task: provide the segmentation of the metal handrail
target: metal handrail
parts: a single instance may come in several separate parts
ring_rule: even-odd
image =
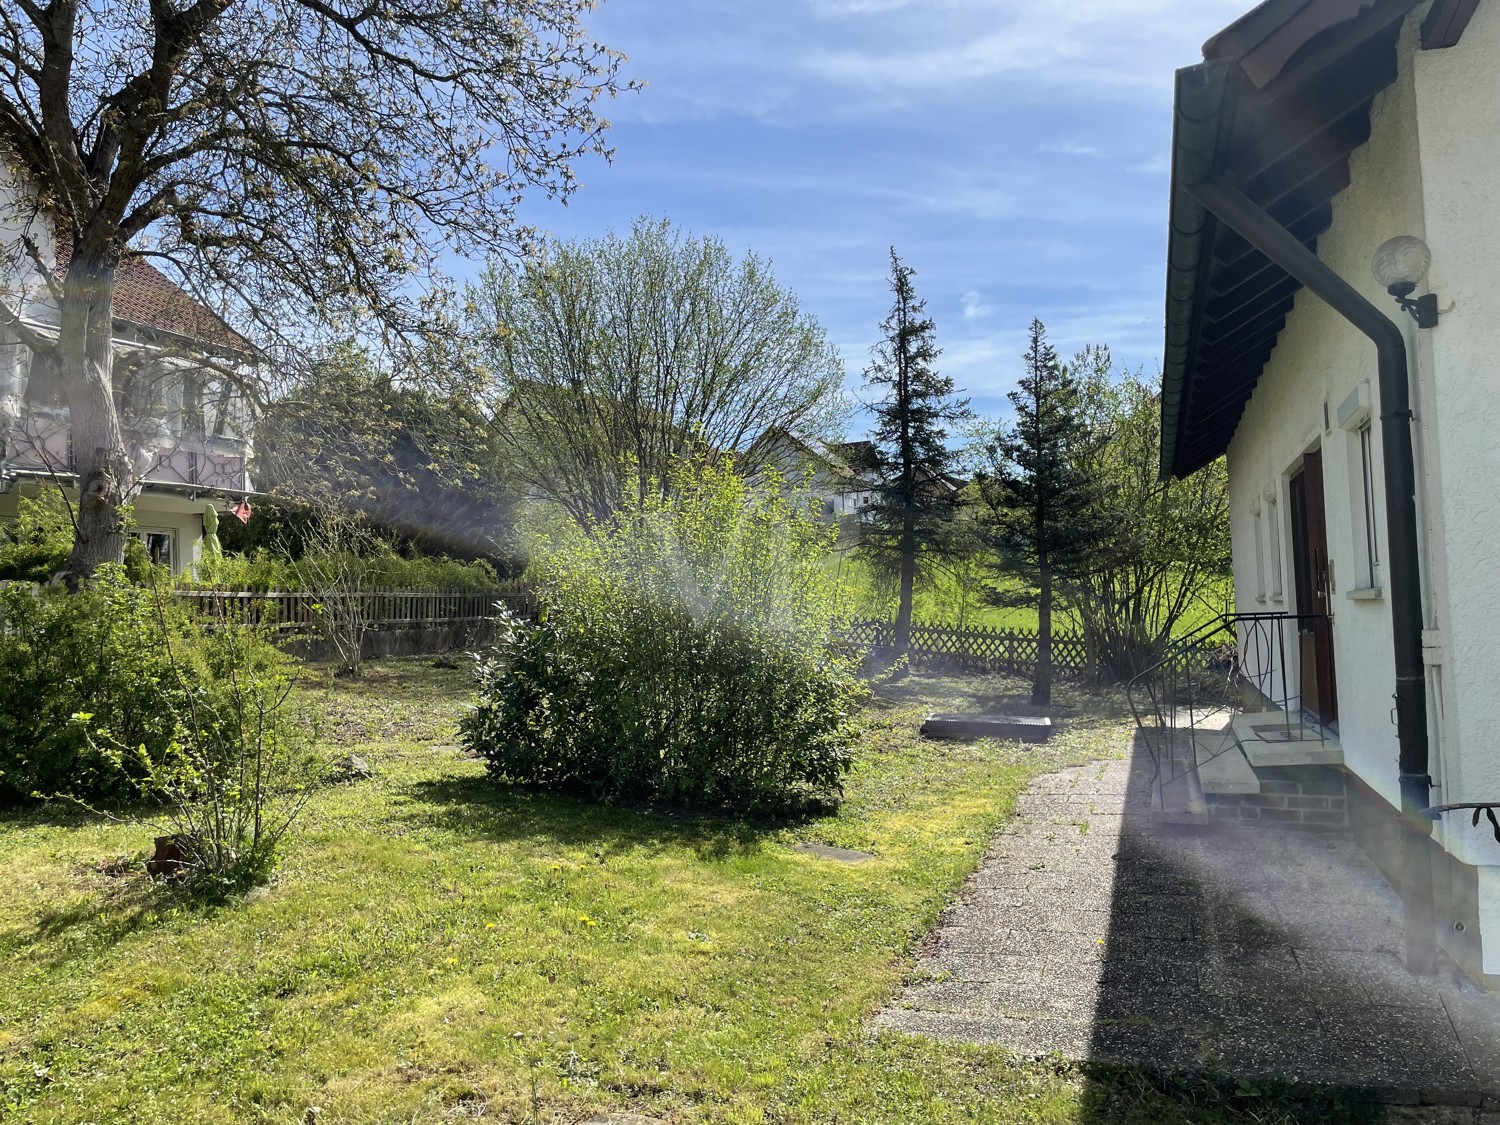
[[[1192,732],[1198,730],[1199,712],[1228,709],[1232,715],[1241,709],[1247,688],[1282,712],[1289,736],[1293,728],[1293,714],[1299,729],[1316,728],[1320,740],[1324,737],[1321,725],[1305,718],[1299,684],[1294,691],[1288,676],[1287,627],[1321,619],[1322,615],[1263,612],[1223,614],[1174,640],[1160,658],[1126,683],[1126,697],[1153,763],[1153,784],[1167,784],[1205,763],[1197,758],[1197,745]],[[1211,668],[1220,633],[1228,635],[1234,645],[1222,670],[1224,688],[1204,698],[1203,672]],[[1181,730],[1187,731],[1192,749],[1188,766],[1164,779],[1163,763]],[[1205,761],[1236,748],[1237,744],[1231,737]],[[1187,711],[1186,727],[1179,724],[1179,712]],[[1148,721],[1147,703],[1155,727]]]

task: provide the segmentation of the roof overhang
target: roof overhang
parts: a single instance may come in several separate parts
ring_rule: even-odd
[[[1400,28],[1419,0],[1269,0],[1205,44],[1206,62],[1177,71],[1176,80],[1162,394],[1161,476],[1186,477],[1225,452],[1245,406],[1274,348],[1301,285],[1219,221],[1199,201],[1193,190],[1209,180],[1236,187],[1313,251],[1332,221],[1332,199],[1350,183],[1349,158],[1370,136],[1370,108],[1376,95],[1396,80]]]

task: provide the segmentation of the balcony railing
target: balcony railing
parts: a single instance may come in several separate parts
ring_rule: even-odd
[[[146,443],[136,462],[143,483],[175,485],[241,493],[250,491],[247,456],[249,443],[239,439],[188,435],[156,435]],[[76,471],[69,414],[66,407],[27,408],[5,434],[5,461],[8,468],[41,474],[70,475]]]

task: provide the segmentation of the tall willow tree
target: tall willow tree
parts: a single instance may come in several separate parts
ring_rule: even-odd
[[[464,253],[504,252],[524,239],[514,215],[524,192],[566,197],[574,188],[573,162],[589,152],[608,156],[598,98],[618,92],[620,56],[590,40],[582,21],[590,0],[9,0],[0,8],[0,154],[10,166],[10,277],[19,279],[0,298],[0,328],[57,364],[71,418],[80,496],[69,575],[76,580],[124,550],[119,510],[136,488],[113,392],[112,307],[117,273],[131,254],[152,259],[231,323],[262,342],[296,342],[311,316],[408,334],[426,325],[423,296],[444,248]],[[26,312],[39,300],[57,309],[59,333],[38,333]]]
[[[1076,467],[1083,475],[1101,484],[1094,497],[1093,563],[1068,590],[1068,599],[1096,644],[1103,667],[1117,678],[1129,678],[1159,658],[1176,632],[1205,616],[1222,612],[1230,602],[1231,566],[1227,472],[1222,458],[1183,480],[1161,479],[1158,470],[1161,424],[1160,395],[1137,373],[1115,371],[1108,349],[1094,346],[1079,354],[1071,365],[1079,384],[1082,413],[1092,431],[1108,439],[1087,444],[1078,452]]]

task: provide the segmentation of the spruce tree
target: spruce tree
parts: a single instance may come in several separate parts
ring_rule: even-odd
[[[987,466],[979,481],[995,546],[1000,552],[1002,569],[1019,576],[1036,590],[1039,625],[1038,650],[1032,698],[1037,705],[1050,704],[1052,672],[1052,614],[1057,584],[1077,579],[1087,571],[1095,542],[1098,487],[1082,467],[1095,436],[1086,421],[1079,383],[1048,342],[1042,321],[1033,319],[1023,378],[1008,396],[1016,414],[1009,425],[1000,427],[984,449]]]
[[[950,474],[957,458],[947,444],[947,425],[970,419],[967,400],[954,400],[954,382],[936,371],[935,325],[915,293],[912,268],[903,265],[892,246],[890,283],[895,300],[881,327],[882,340],[872,351],[872,363],[865,373],[866,387],[882,388],[883,396],[871,408],[877,419],[872,434],[879,485],[866,515],[861,540],[862,552],[878,566],[899,576],[899,596],[894,645],[897,656],[909,649],[914,586],[920,552],[940,544],[961,500]]]

